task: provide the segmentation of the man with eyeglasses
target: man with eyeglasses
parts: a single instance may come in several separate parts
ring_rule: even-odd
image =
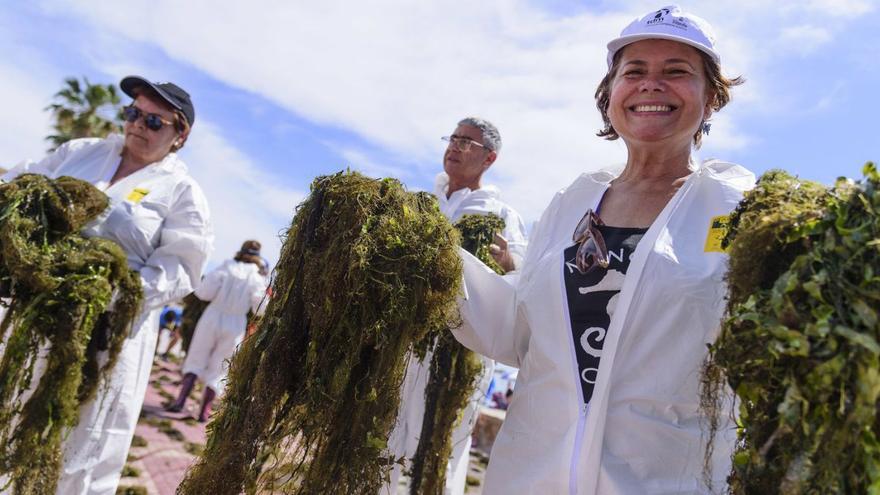
[[[452,135],[443,138],[448,144],[443,157],[444,171],[437,176],[434,190],[442,213],[453,223],[466,214],[496,214],[505,221],[505,228],[495,239],[490,251],[494,259],[507,272],[516,271],[524,258],[527,243],[523,221],[517,212],[501,200],[498,188],[482,184],[482,177],[495,162],[501,147],[501,139],[498,129],[489,121],[476,117],[468,117],[459,121]],[[412,458],[417,448],[425,409],[425,389],[429,379],[431,356],[430,351],[424,360],[411,359],[404,379],[398,422],[389,439],[389,450],[396,457]],[[494,361],[482,356],[483,370],[479,385],[453,434],[452,453],[447,466],[445,494],[460,495],[464,493],[468,467],[472,431],[476,421],[479,402],[486,393],[494,370]],[[390,483],[382,493],[396,493],[401,468],[398,464],[392,473]]]
[[[501,147],[501,138],[497,128],[489,121],[476,117],[467,117],[459,122],[453,134],[442,139],[448,143],[443,159],[444,172],[436,177],[434,193],[438,198],[441,211],[454,223],[466,214],[482,214],[493,213],[505,220],[505,230],[496,238],[491,250],[493,257],[506,272],[514,271],[522,262],[527,244],[524,225],[518,213],[500,199],[500,191],[493,185],[482,186],[482,176],[495,162]]]

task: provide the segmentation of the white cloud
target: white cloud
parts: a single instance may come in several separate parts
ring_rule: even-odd
[[[50,101],[50,97],[59,88],[52,88],[43,81],[34,81],[31,76],[19,68],[0,63],[0,93],[3,97],[4,118],[0,119],[0,167],[8,168],[26,159],[38,160],[44,156],[48,145],[44,139],[50,132],[50,115],[46,112],[41,111]]]
[[[783,50],[791,50],[804,56],[811,53],[820,47],[832,41],[832,34],[827,28],[823,28],[810,25],[789,26],[782,30],[777,40],[777,44],[781,46]]]
[[[2,98],[4,115],[0,122],[0,167],[8,168],[26,159],[38,160],[44,156],[49,145],[44,139],[50,132],[50,114],[43,109],[52,102],[52,97],[60,88],[63,78],[54,67],[44,61],[37,50],[19,42],[13,31],[13,22],[0,9],[0,51],[3,55],[0,65],[0,94]]]
[[[876,0],[810,0],[805,6],[819,14],[827,15],[833,17],[851,18],[861,16],[872,12],[876,7]]]
[[[345,143],[329,143],[328,141],[327,145],[338,153],[343,159],[346,167],[350,169],[371,177],[384,177],[393,176],[404,182],[408,179],[412,177],[412,173],[394,166],[387,164],[382,164],[375,160],[368,152],[352,147]]]
[[[711,120],[710,134],[702,139],[705,144],[704,151],[710,152],[714,156],[719,152],[735,151],[744,149],[754,142],[754,138],[743,133],[735,126],[734,118],[729,114],[721,112],[714,115]],[[724,155],[717,155],[722,158]]]
[[[296,207],[305,197],[305,193],[278,186],[283,182],[260,169],[252,160],[225,139],[218,128],[209,122],[200,121],[181,153],[182,157],[207,196],[215,229],[215,248],[211,258],[212,265],[232,257],[245,239],[258,239],[263,245],[262,254],[273,264],[277,261],[281,244],[279,234],[289,226]]]
[[[170,56],[197,67],[223,82],[261,95],[314,122],[352,131],[403,162],[439,164],[442,151],[438,137],[451,131],[459,118],[473,114],[487,117],[498,125],[507,144],[494,173],[496,180],[519,197],[510,199],[528,219],[537,217],[551,193],[583,171],[597,168],[619,158],[619,151],[592,136],[599,125],[591,97],[605,70],[605,40],[610,39],[632,16],[615,14],[553,18],[523,1],[501,0],[455,5],[439,2],[417,3],[401,9],[399,2],[361,3],[342,2],[245,4],[233,1],[218,8],[217,3],[156,1],[129,4],[125,10],[102,2],[53,2],[55,8],[85,16],[99,27],[141,42],[156,43]],[[340,150],[343,157],[369,170],[403,176],[366,159],[370,155],[350,148]],[[537,166],[542,170],[541,178],[532,178]],[[528,183],[533,189],[516,186]]]
[[[436,139],[452,130],[457,119],[468,114],[482,115],[499,125],[506,146],[486,181],[498,183],[527,220],[535,219],[554,191],[570,183],[578,173],[603,167],[626,157],[621,143],[606,143],[593,136],[600,123],[591,97],[605,70],[605,43],[633,18],[657,6],[646,0],[623,2],[616,12],[554,16],[543,11],[537,2],[522,0],[487,0],[483,2],[347,2],[241,2],[146,0],[119,5],[97,1],[50,0],[43,3],[57,14],[87,19],[100,31],[160,47],[166,54],[229,85],[258,94],[315,123],[355,133],[389,156],[406,158],[397,162],[439,165],[442,148]],[[835,9],[828,0],[813,0],[807,6],[795,0],[782,0],[769,9],[765,0],[725,0],[699,6],[700,14],[712,21],[718,33],[727,74],[745,74],[750,83],[736,90],[733,107],[744,105],[763,110],[796,100],[790,88],[767,76],[767,67],[787,56],[787,45],[816,49],[831,41],[844,24],[822,20],[874,9],[871,0],[845,0],[844,7]],[[720,151],[741,149],[751,141],[737,115],[723,110],[707,142]],[[339,143],[339,155],[365,171],[408,178],[414,171],[384,166],[369,152]]]
[[[819,112],[825,111],[834,107],[841,98],[841,93],[847,85],[842,81],[837,81],[827,92],[827,93],[818,100],[812,110],[812,111]]]

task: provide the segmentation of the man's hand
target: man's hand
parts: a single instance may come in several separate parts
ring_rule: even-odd
[[[489,247],[489,251],[492,257],[505,273],[515,270],[513,260],[508,249],[508,242],[504,237],[497,233],[494,236],[494,241]]]

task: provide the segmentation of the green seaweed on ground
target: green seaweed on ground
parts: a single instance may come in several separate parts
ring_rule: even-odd
[[[714,435],[722,409],[725,383],[740,398],[738,439],[728,488],[733,494],[880,493],[880,442],[877,437],[880,422],[880,342],[880,175],[872,163],[864,167],[864,179],[858,182],[840,179],[832,189],[776,171],[766,173],[733,214],[727,242],[730,246],[730,296],[721,334],[711,349],[703,375],[703,406],[710,415],[710,433]]]
[[[425,410],[418,445],[409,470],[411,495],[444,493],[448,460],[453,448],[453,431],[462,419],[464,410],[472,402],[476,386],[483,369],[482,361],[480,357],[460,344],[449,331],[438,336],[430,354],[429,377],[425,392]],[[473,254],[499,274],[504,273],[491,256],[489,249],[495,235],[505,228],[504,220],[494,214],[484,215],[464,215],[455,225],[461,235],[461,244],[464,249]]]
[[[132,439],[131,446],[132,447],[144,447],[148,446],[148,442],[143,436],[135,434]]]
[[[387,452],[387,438],[396,418],[406,357],[415,342],[444,331],[458,317],[455,300],[460,288],[461,266],[456,252],[459,237],[440,212],[435,199],[427,193],[408,193],[396,179],[374,180],[352,172],[316,178],[309,197],[299,206],[282,248],[270,301],[258,331],[244,342],[232,360],[224,401],[211,422],[205,452],[188,473],[178,492],[185,494],[229,494],[267,492],[376,494],[395,462]]]
[[[141,475],[141,471],[137,468],[127,464],[123,468],[120,476],[124,478],[127,477],[138,477]]]
[[[184,441],[185,437],[181,431],[174,427],[170,419],[163,419],[156,417],[151,417],[144,420],[145,423],[156,428],[160,432],[164,434],[172,440],[180,441]]]
[[[61,445],[64,432],[77,424],[80,405],[95,398],[100,383],[113,367],[142,301],[141,278],[128,267],[125,253],[113,242],[97,238],[85,239],[79,235],[80,229],[109,205],[106,196],[88,183],[67,176],[52,180],[40,175],[26,174],[0,186],[0,293],[9,298],[8,309],[0,327],[0,339],[7,339],[0,364],[0,473],[15,494],[38,494],[54,492],[61,466]],[[113,297],[113,311],[106,311]],[[40,360],[42,373],[34,370]]]
[[[148,495],[147,487],[137,485],[135,486],[122,486],[118,487],[116,491],[116,495]]]

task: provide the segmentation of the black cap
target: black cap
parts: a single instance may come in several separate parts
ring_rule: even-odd
[[[186,118],[190,126],[193,125],[195,116],[194,109],[190,96],[186,91],[173,83],[167,82],[153,83],[139,76],[127,76],[121,80],[120,85],[123,92],[133,98],[137,97],[134,91],[137,87],[146,86],[150,88],[174,108],[181,111]]]

